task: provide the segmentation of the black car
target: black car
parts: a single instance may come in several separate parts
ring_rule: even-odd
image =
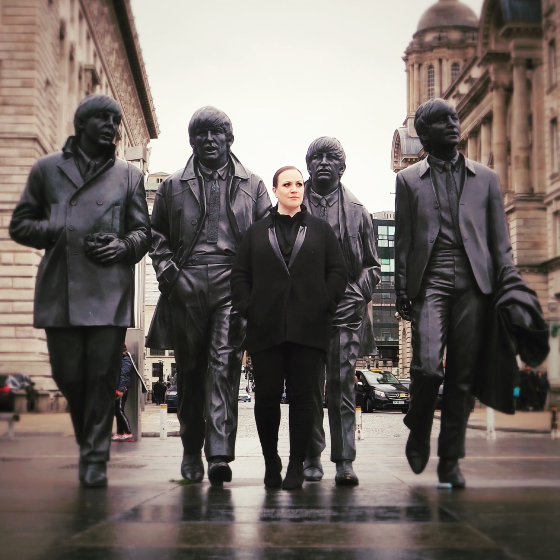
[[[409,378],[403,378],[397,380],[406,388],[409,393],[410,391],[411,379]]]
[[[408,412],[409,404],[409,391],[392,373],[380,370],[357,370],[356,374],[358,378],[357,397],[357,404],[361,402],[362,411],[369,413],[375,410],[400,410],[404,413]]]
[[[166,391],[165,398],[165,405],[166,403],[169,411],[173,409],[177,410],[178,401],[177,392],[177,386],[172,386]]]

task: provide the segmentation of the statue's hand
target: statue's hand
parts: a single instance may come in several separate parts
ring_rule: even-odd
[[[110,242],[100,247],[95,248],[87,253],[89,257],[98,262],[105,265],[116,263],[126,258],[128,251],[128,247],[124,241],[112,235]],[[100,238],[103,236],[98,236],[98,241],[104,241]]]
[[[397,295],[396,306],[397,311],[402,318],[407,321],[411,321],[411,305],[410,301],[406,295],[402,295],[398,296]]]

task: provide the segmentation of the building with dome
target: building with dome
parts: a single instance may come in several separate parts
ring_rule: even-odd
[[[424,13],[403,58],[407,74],[407,113],[403,125],[394,132],[390,165],[396,173],[426,156],[413,127],[414,113],[419,104],[433,97],[443,97],[456,107],[462,123],[460,150],[468,157],[494,169],[500,176],[515,261],[530,285],[536,290],[551,328],[551,350],[547,363],[541,367],[548,372],[554,393],[552,399],[557,404],[560,391],[560,340],[558,336],[560,285],[560,167],[558,125],[560,114],[560,87],[557,68],[560,37],[560,0],[484,0],[480,17],[458,0],[439,0]],[[400,347],[401,367],[406,373],[410,364],[410,328],[401,321]]]

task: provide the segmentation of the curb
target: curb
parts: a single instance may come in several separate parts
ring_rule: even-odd
[[[541,434],[551,435],[551,430],[543,430],[533,429],[517,428],[495,427],[495,431],[503,432],[516,433]],[[475,425],[467,423],[467,428],[475,430],[486,431],[487,427],[485,426]],[[434,419],[441,420],[441,415],[434,415]]]
[[[157,432],[142,432],[142,437],[155,437],[159,438],[160,437],[160,433],[159,431]],[[177,429],[176,431],[168,431],[167,433],[167,437],[179,437],[180,433]]]

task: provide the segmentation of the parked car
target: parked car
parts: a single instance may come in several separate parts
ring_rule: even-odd
[[[444,385],[443,381],[439,387],[438,394],[436,402],[436,409],[441,410],[443,393]]]
[[[14,391],[30,389],[32,388],[34,384],[27,375],[19,374],[2,374],[0,377],[0,409],[9,411],[13,411],[14,407]]]
[[[176,386],[172,385],[165,393],[165,405],[166,403],[169,411],[173,410],[177,410],[178,403],[177,390]]]
[[[358,378],[357,397],[356,401],[361,403],[362,411],[369,413],[375,410],[401,410],[402,413],[407,413],[409,406],[409,391],[392,373],[378,369],[374,370],[357,370],[356,373]]]
[[[409,393],[410,390],[411,380],[410,378],[406,378],[400,379],[399,377],[398,381],[406,388]]]
[[[251,402],[251,397],[250,395],[245,388],[240,388],[238,394],[238,401],[241,402]]]

